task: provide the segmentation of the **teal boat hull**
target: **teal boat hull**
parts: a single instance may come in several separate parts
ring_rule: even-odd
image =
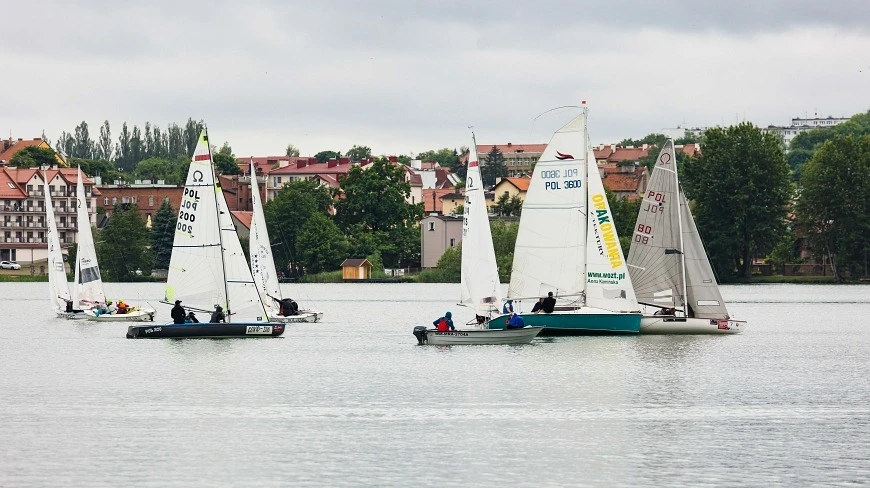
[[[610,312],[594,313],[560,312],[548,313],[519,313],[527,326],[543,326],[544,328],[538,336],[581,335],[626,335],[639,334],[642,315],[638,313],[614,313]],[[507,316],[503,315],[490,320],[489,328],[504,328]]]

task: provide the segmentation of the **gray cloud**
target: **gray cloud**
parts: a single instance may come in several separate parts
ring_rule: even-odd
[[[119,2],[89,2],[82,5],[48,2],[29,3],[39,22],[9,22],[0,33],[0,62],[6,68],[5,88],[0,93],[0,133],[32,138],[44,129],[51,138],[85,120],[94,127],[107,118],[117,128],[124,119],[131,124],[182,122],[190,116],[207,120],[214,140],[228,140],[239,154],[279,153],[291,141],[309,154],[325,148],[345,150],[354,144],[370,145],[376,152],[396,153],[467,144],[467,125],[475,125],[481,142],[543,142],[568,113],[554,113],[533,123],[532,118],[550,108],[590,100],[593,141],[612,142],[678,125],[714,125],[746,118],[759,124],[784,123],[792,116],[818,108],[825,115],[848,115],[869,108],[870,69],[854,55],[870,51],[870,2],[846,0],[830,5],[805,1],[725,2],[630,1],[592,2],[415,2],[377,0],[368,2],[259,2],[242,6],[234,2],[153,2],[134,6]]]

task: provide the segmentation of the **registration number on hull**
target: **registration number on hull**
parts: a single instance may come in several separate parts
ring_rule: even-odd
[[[251,335],[268,335],[272,334],[273,330],[273,326],[265,326],[253,325],[251,326],[246,326],[246,334]]]

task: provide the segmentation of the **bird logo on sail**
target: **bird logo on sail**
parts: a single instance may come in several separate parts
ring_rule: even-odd
[[[556,151],[556,158],[560,160],[563,160],[574,159],[573,155],[569,154],[564,154],[558,151]]]

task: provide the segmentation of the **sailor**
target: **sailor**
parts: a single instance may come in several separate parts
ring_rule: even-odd
[[[508,299],[503,306],[502,313],[506,314],[510,314],[514,313],[514,311],[512,303],[512,299]]]
[[[222,307],[219,305],[215,305],[215,311],[213,312],[209,321],[211,323],[216,323],[225,322],[225,316]]]
[[[185,323],[199,323],[199,321],[196,317],[194,312],[190,311],[187,315],[185,319]]]
[[[174,324],[185,324],[185,309],[181,306],[182,300],[175,300],[175,304],[171,311],[171,315]]]
[[[508,329],[517,328],[521,328],[525,327],[524,319],[518,314],[514,313],[509,320],[506,320],[506,328]]]
[[[437,319],[432,324],[436,326],[436,330],[440,332],[444,332],[455,329],[452,319],[452,315],[450,311],[447,311],[444,316]]]
[[[548,314],[553,312],[556,304],[556,300],[553,296],[553,291],[549,292],[547,296],[542,303],[542,308],[543,312],[548,313]]]

